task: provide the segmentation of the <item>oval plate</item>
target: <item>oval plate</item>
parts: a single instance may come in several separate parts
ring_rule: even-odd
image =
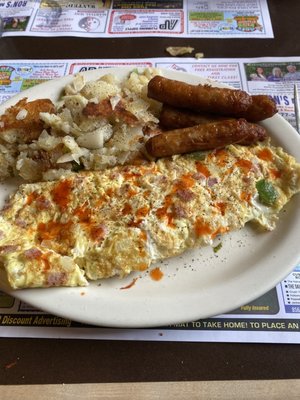
[[[300,196],[296,195],[287,206],[279,221],[275,230],[271,232],[259,232],[252,229],[250,225],[239,231],[228,234],[222,238],[222,247],[216,254],[210,246],[187,252],[183,255],[152,266],[159,266],[165,276],[159,281],[152,281],[148,271],[142,274],[133,274],[122,280],[115,278],[90,283],[87,288],[62,288],[11,290],[7,282],[4,271],[0,272],[0,288],[9,294],[46,312],[84,323],[103,326],[118,327],[155,327],[205,318],[228,312],[257,298],[273,288],[289,274],[300,260],[300,250],[298,237],[300,221]],[[272,137],[273,142],[281,146],[300,162],[300,136],[279,114],[263,122]],[[21,98],[26,97],[30,100],[47,97],[55,101],[59,98],[65,85],[73,80],[72,75],[43,83],[19,94],[0,106],[1,115],[7,107],[14,104]],[[176,71],[163,70],[163,76],[195,84],[208,83],[222,87],[226,86],[189,74]],[[87,80],[94,80],[107,73],[115,74],[122,79],[128,75],[132,67],[88,71],[84,74]],[[1,207],[8,194],[17,188],[15,183],[5,182],[0,185]],[[137,278],[134,285],[125,290],[121,289],[133,282],[133,278]]]

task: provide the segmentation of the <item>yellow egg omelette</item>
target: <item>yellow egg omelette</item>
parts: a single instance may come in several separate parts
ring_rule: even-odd
[[[264,143],[252,146],[231,145],[224,149],[172,157],[138,165],[120,166],[103,171],[75,173],[57,181],[21,185],[5,206],[0,215],[0,262],[5,269],[11,288],[49,287],[54,286],[86,286],[88,281],[117,276],[124,277],[132,271],[144,271],[155,261],[178,255],[189,249],[204,245],[211,245],[217,236],[242,228],[248,221],[255,221],[267,230],[274,230],[279,211],[300,189],[300,166],[293,157],[287,154],[280,148]]]

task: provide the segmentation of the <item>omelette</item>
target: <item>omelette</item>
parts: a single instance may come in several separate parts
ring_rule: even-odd
[[[119,166],[103,171],[73,173],[56,181],[20,185],[18,190],[9,200],[0,215],[0,260],[6,271],[9,282],[13,289],[36,287],[65,286],[86,286],[89,281],[116,276],[123,277],[134,271],[144,271],[154,262],[181,254],[188,249],[206,245],[212,245],[215,238],[231,231],[241,229],[248,221],[254,221],[267,230],[274,230],[280,209],[300,190],[300,164],[280,147],[274,147],[268,142],[250,146],[230,145],[223,149],[179,155],[150,162],[142,162],[136,165]]]

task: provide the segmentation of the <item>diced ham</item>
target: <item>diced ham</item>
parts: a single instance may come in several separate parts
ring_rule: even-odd
[[[41,257],[43,253],[37,248],[33,248],[35,247],[28,249],[24,251],[24,254],[27,259],[37,259]]]

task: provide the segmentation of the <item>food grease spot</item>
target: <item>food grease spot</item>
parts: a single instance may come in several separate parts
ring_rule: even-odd
[[[161,280],[164,275],[162,271],[161,271],[159,267],[155,268],[150,271],[150,276],[153,280],[157,281]]]
[[[136,278],[135,278],[126,286],[120,288],[120,290],[128,289],[134,286],[138,278],[137,276]]]

